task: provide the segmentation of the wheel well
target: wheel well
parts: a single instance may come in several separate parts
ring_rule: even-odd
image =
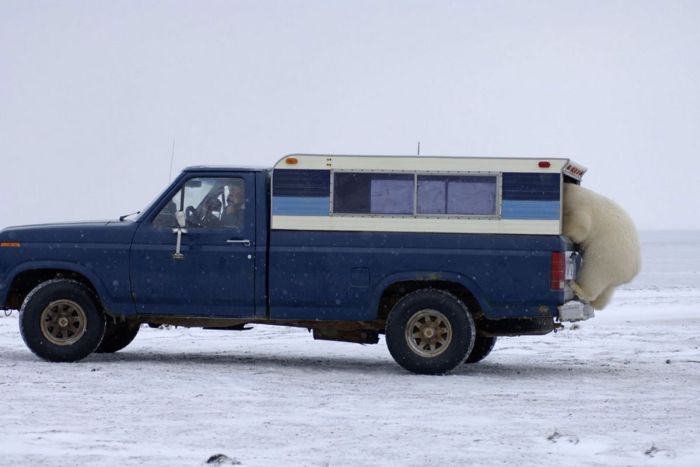
[[[378,319],[385,320],[393,307],[404,295],[419,289],[430,288],[443,290],[451,293],[457,297],[465,303],[469,309],[475,321],[480,321],[484,317],[478,302],[472,293],[464,286],[458,283],[446,281],[404,281],[395,283],[388,287],[384,292],[379,302]]]
[[[60,278],[72,279],[83,284],[96,293],[95,289],[91,282],[84,276],[73,271],[57,269],[37,269],[22,272],[15,277],[10,287],[4,308],[19,310],[28,293],[38,285],[49,280]]]

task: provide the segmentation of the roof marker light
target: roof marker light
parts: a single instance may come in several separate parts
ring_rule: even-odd
[[[289,165],[294,165],[298,163],[298,159],[294,157],[289,157],[285,159],[285,163]]]
[[[551,165],[549,161],[539,161],[538,166],[541,168],[549,168]]]

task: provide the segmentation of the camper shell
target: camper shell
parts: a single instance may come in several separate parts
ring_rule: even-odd
[[[0,306],[22,309],[24,339],[35,353],[48,360],[77,360],[94,351],[119,351],[133,339],[141,323],[239,330],[257,323],[307,327],[316,338],[373,344],[385,333],[391,354],[404,368],[421,373],[444,373],[463,361],[475,362],[489,354],[497,336],[548,333],[564,322],[592,318],[591,306],[576,300],[570,286],[581,264],[574,244],[562,234],[563,183],[580,183],[586,168],[566,158],[489,158],[323,155],[292,154],[281,159],[270,169],[221,167],[189,167],[138,217],[109,222],[16,227],[0,231]],[[84,335],[100,314],[106,324],[83,344],[68,327],[47,329],[40,321],[57,314],[51,298],[84,294],[87,298],[67,301],[80,319],[74,321]],[[244,193],[234,227],[224,222],[232,190]]]

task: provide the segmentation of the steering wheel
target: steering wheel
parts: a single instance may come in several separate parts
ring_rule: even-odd
[[[185,211],[186,220],[187,224],[193,225],[197,227],[201,227],[202,226],[200,221],[198,218],[195,208],[192,206],[188,206]]]

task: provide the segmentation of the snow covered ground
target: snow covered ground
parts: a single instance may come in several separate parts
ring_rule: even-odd
[[[393,362],[383,342],[375,346],[316,341],[304,330],[259,326],[247,332],[144,328],[131,346],[114,355],[96,355],[76,364],[44,363],[26,349],[18,332],[17,314],[0,318],[0,465],[202,465],[216,453],[242,465],[507,465],[642,465],[700,466],[700,232],[643,234],[644,268],[641,277],[618,292],[611,306],[593,319],[549,336],[501,338],[492,354],[484,361],[444,377],[410,375]]]

